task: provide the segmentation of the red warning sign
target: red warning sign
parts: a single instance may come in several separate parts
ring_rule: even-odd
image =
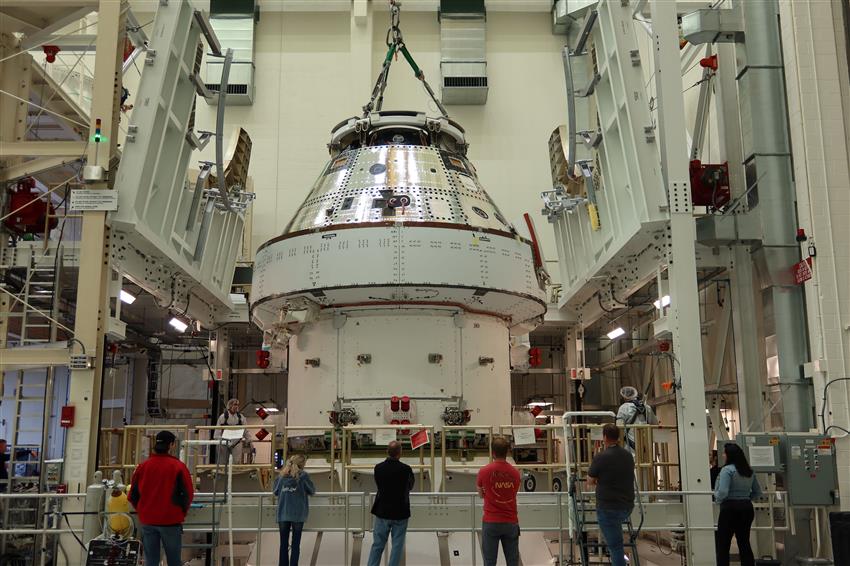
[[[812,272],[811,268],[812,262],[811,257],[809,257],[792,266],[792,270],[795,283],[800,285],[812,278]]]
[[[430,439],[429,438],[428,429],[421,429],[410,436],[411,446],[412,449],[416,449],[429,443]]]

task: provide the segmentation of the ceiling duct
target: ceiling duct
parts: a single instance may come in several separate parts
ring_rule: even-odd
[[[226,105],[249,105],[253,104],[255,87],[254,82],[255,66],[254,62],[255,26],[260,14],[255,0],[211,0],[210,9],[210,23],[221,44],[222,52],[232,48],[233,54],[225,102]],[[204,81],[208,90],[215,93],[219,92],[224,59],[208,57],[206,61],[206,74]],[[208,104],[217,104],[217,97],[207,98]]]
[[[487,74],[486,51],[486,15],[484,0],[442,0],[439,13],[441,42],[442,103],[449,104],[482,105],[486,103],[489,88]]]

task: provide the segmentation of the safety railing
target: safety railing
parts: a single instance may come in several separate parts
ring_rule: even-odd
[[[319,427],[311,426],[283,426],[282,431],[282,440],[280,448],[282,452],[282,461],[286,462],[291,451],[304,455],[307,459],[306,470],[311,473],[329,473],[331,492],[337,491],[337,461],[342,462],[340,440],[341,432],[332,426]],[[312,446],[290,447],[292,440],[302,435],[306,437],[312,437],[318,434],[327,439],[327,449],[317,450]],[[326,461],[327,465],[317,464],[317,461]]]
[[[678,427],[658,425],[635,424],[627,427],[632,433],[635,440],[634,458],[637,478],[642,491],[670,490],[674,487],[673,480],[677,475],[670,470],[680,465],[670,460],[670,446],[678,444]],[[572,445],[574,458],[571,463],[573,468],[578,467],[582,472],[586,472],[593,458],[602,448],[602,428],[605,423],[572,423],[570,427],[572,433],[566,441]]]
[[[388,425],[350,425],[342,428],[342,458],[343,491],[348,491],[351,483],[351,475],[358,470],[373,470],[376,463],[358,463],[354,461],[354,449],[353,434],[358,433],[374,434],[376,430],[395,430],[397,439],[404,443],[410,441],[411,434],[398,434],[402,431],[413,433],[426,430],[430,441],[417,449],[418,462],[406,461],[419,477],[419,486],[425,486],[426,472],[430,472],[428,480],[434,483],[436,467],[434,429],[434,425],[408,424]],[[383,450],[386,446],[374,445],[374,452]],[[357,456],[369,454],[363,450],[357,450]]]
[[[101,508],[102,501],[86,502],[86,493],[64,494],[52,493],[28,494],[0,494],[0,507],[18,499],[38,500],[45,507],[43,527],[22,529],[4,524],[0,530],[0,536],[38,536],[44,549],[49,540],[65,536],[64,542],[77,545],[70,535],[84,542],[100,529],[91,530],[91,525],[102,525],[113,513],[92,510]],[[481,529],[483,500],[475,493],[463,492],[449,493],[410,493],[411,515],[407,531],[422,533],[469,533],[474,565],[476,560],[477,536]],[[349,555],[353,534],[372,531],[373,519],[370,513],[373,496],[370,491],[318,493],[310,500],[310,515],[304,526],[306,532],[345,533],[345,554]],[[519,521],[523,532],[558,532],[558,559],[563,562],[566,550],[575,543],[576,536],[571,537],[568,528],[569,496],[566,492],[526,493],[520,492],[517,497]],[[262,533],[278,532],[275,497],[269,492],[238,492],[231,494],[230,503],[233,509],[221,526],[221,535],[253,533],[257,535],[256,556],[261,555]],[[681,532],[692,530],[713,530],[715,526],[686,526],[683,497],[697,495],[710,496],[710,492],[657,491],[640,495],[645,514],[642,531]],[[770,522],[753,526],[754,531],[793,531],[793,511],[789,504],[786,492],[770,492],[754,504],[757,511],[767,512]],[[203,524],[210,512],[215,494],[198,493],[187,518],[186,535],[190,537],[209,533],[208,528],[192,525]],[[71,550],[60,546],[60,551],[64,553],[67,564],[75,564],[67,559],[80,549]],[[781,509],[786,520],[781,524],[776,522],[777,511]],[[596,524],[586,524],[583,532],[598,531]],[[77,511],[69,511],[62,506],[69,501]],[[93,518],[97,519],[86,528],[82,521]],[[593,502],[592,494],[586,494],[587,502]],[[720,511],[715,504],[715,518]]]
[[[440,437],[441,491],[445,492],[447,487],[447,479],[453,472],[476,473],[482,466],[481,462],[476,464],[473,460],[476,453],[486,451],[484,455],[488,463],[492,461],[491,451],[494,426],[444,425]],[[486,446],[469,446],[468,442],[470,430],[473,438],[483,431],[486,437]],[[450,447],[449,443],[456,443],[455,447]],[[471,460],[469,454],[473,454],[473,458]]]
[[[189,438],[189,425],[170,425],[166,426],[161,425],[127,425],[122,428],[104,428],[100,430],[100,440],[98,469],[104,472],[121,471],[125,481],[129,481],[135,469],[152,451],[156,434],[165,428],[172,432],[177,439],[178,450],[184,439]]]
[[[229,430],[237,431],[242,430],[250,432],[255,431],[252,435],[251,444],[269,444],[269,451],[267,455],[263,454],[259,461],[245,462],[241,461],[232,463],[231,469],[234,473],[255,471],[266,473],[270,478],[275,472],[275,462],[274,455],[277,449],[277,429],[274,424],[259,424],[198,426],[191,429],[189,437],[193,440],[207,440]],[[223,462],[214,463],[210,462],[210,451],[205,448],[191,451],[191,455],[187,455],[186,462],[196,476],[217,469],[221,470]],[[220,448],[216,458],[226,458],[226,449]],[[265,431],[261,439],[256,436],[260,431]]]

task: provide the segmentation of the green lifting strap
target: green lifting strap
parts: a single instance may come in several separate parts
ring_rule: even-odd
[[[400,49],[404,57],[407,61],[413,70],[416,77],[421,80],[425,76],[414,60],[404,44],[402,44]]]
[[[384,61],[384,65],[390,63],[392,58],[394,55],[396,51],[396,44],[392,43],[389,47],[387,54]]]

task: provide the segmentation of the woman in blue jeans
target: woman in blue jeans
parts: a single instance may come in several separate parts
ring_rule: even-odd
[[[726,566],[730,565],[730,549],[732,537],[736,538],[742,566],[754,566],[755,561],[750,542],[750,532],[754,517],[754,508],[751,500],[762,497],[762,490],[742,449],[736,444],[727,442],[724,447],[725,463],[717,478],[715,490],[715,500],[720,506],[717,529],[715,534],[717,566]]]
[[[287,461],[274,485],[274,494],[278,497],[277,520],[280,530],[279,566],[297,566],[300,553],[300,544],[303,526],[309,511],[308,496],[315,494],[315,487],[308,473],[304,471],[305,461],[304,456],[294,455]],[[291,545],[289,541],[290,531],[292,535]]]

